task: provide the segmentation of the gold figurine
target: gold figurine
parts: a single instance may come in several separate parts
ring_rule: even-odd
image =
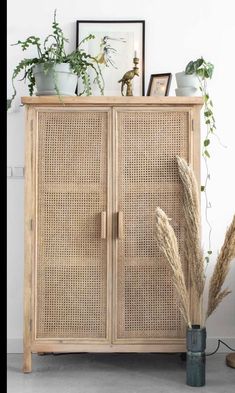
[[[134,57],[133,61],[134,65],[133,69],[127,72],[123,75],[122,79],[117,82],[120,83],[121,81],[121,92],[122,96],[124,96],[123,91],[125,84],[126,86],[126,96],[133,96],[132,80],[134,77],[135,76],[139,76],[139,69],[137,66],[139,62],[139,58],[135,57]]]

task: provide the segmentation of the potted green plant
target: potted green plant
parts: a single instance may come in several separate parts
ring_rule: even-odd
[[[207,148],[210,143],[210,139],[209,136],[215,132],[216,128],[215,124],[215,120],[213,112],[213,103],[210,97],[208,90],[207,83],[207,79],[211,79],[213,74],[214,66],[212,63],[205,61],[203,57],[202,57],[194,61],[190,61],[187,65],[185,69],[185,74],[189,76],[193,75],[197,77],[199,84],[199,89],[201,92],[204,102],[204,117],[205,123],[207,127],[207,132],[205,140],[203,142],[204,148],[203,155],[209,158],[210,156]]]
[[[194,61],[190,61],[187,65],[185,69],[185,73],[187,76],[194,75],[197,77],[199,84],[199,89],[202,95],[204,101],[203,112],[204,120],[206,128],[205,136],[202,141],[202,156],[204,160],[206,173],[205,176],[204,184],[201,185],[201,191],[205,193],[206,211],[206,221],[209,228],[209,235],[208,248],[207,255],[204,257],[207,264],[212,253],[211,248],[211,234],[212,228],[207,216],[207,210],[210,206],[207,194],[207,184],[210,177],[208,161],[210,157],[209,149],[210,150],[211,137],[216,134],[216,127],[214,113],[214,108],[213,103],[208,91],[207,80],[212,78],[214,67],[212,63],[208,62],[202,57]]]
[[[214,67],[212,63],[205,61],[203,57],[201,57],[194,61],[190,61],[186,66],[185,70],[181,72],[175,73],[177,85],[176,95],[183,96],[189,96],[198,95],[200,89],[203,96],[207,93],[206,79],[211,79],[213,73]]]
[[[30,47],[35,47],[37,51],[37,56],[30,58],[23,58],[15,68],[12,75],[13,96],[7,102],[9,109],[16,94],[16,88],[14,83],[17,76],[24,74],[21,80],[28,81],[29,94],[33,95],[36,86],[37,89],[36,95],[75,95],[78,77],[82,79],[84,90],[78,94],[80,95],[84,94],[91,95],[91,88],[92,82],[88,71],[92,69],[95,76],[93,82],[98,84],[101,94],[103,94],[104,83],[101,71],[97,60],[80,48],[81,44],[88,40],[94,39],[94,35],[91,34],[83,39],[75,50],[68,54],[65,52],[65,43],[70,42],[65,37],[63,32],[56,19],[56,9],[54,12],[54,19],[52,25],[52,31],[43,41],[38,37],[34,36],[30,36],[24,41],[18,41],[15,45],[20,45],[23,51],[27,50]]]
[[[185,71],[176,74],[176,80],[178,88],[176,90],[176,95],[195,95],[195,92],[199,89],[202,95],[204,102],[204,117],[205,123],[207,127],[207,132],[205,140],[203,142],[204,147],[203,156],[210,157],[208,150],[208,146],[210,143],[210,134],[214,133],[216,128],[215,124],[215,120],[213,112],[213,103],[210,97],[208,90],[207,84],[207,80],[212,78],[214,67],[212,63],[205,61],[203,57],[201,57],[194,61],[190,61],[186,66]],[[190,90],[192,94],[187,94],[187,89]],[[180,89],[180,94],[177,93]]]
[[[213,103],[208,91],[207,80],[212,78],[214,67],[213,63],[207,62],[202,56],[194,61],[190,61],[186,66],[183,72],[176,74],[176,79],[178,87],[176,90],[176,95],[194,95],[200,92],[203,98],[204,103],[203,110],[204,121],[206,126],[205,136],[202,142],[202,156],[205,163],[206,173],[204,182],[201,186],[201,191],[205,193],[206,206],[206,210],[210,205],[207,195],[207,184],[210,177],[208,161],[207,161],[210,157],[209,149],[211,141],[211,136],[215,135],[216,129],[213,107]],[[211,234],[212,228],[207,217],[207,209],[206,212],[206,221],[209,228],[209,241],[207,254],[204,258],[208,264],[211,253]],[[190,91],[194,93],[189,94]]]

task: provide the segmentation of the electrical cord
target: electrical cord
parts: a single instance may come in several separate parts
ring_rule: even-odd
[[[216,348],[213,352],[209,353],[206,353],[205,356],[210,356],[215,354],[218,350],[220,346],[220,344],[222,344],[232,351],[234,351],[235,353],[235,349],[231,347],[230,346],[220,339],[218,339],[218,343]],[[52,354],[55,356],[73,354],[83,354],[87,352],[77,352],[61,353],[57,353],[53,352]],[[185,353],[184,353],[185,355],[187,354]]]
[[[218,342],[217,347],[213,352],[206,354],[206,356],[210,356],[216,353],[217,352],[219,348],[221,343],[226,346],[226,347],[232,351],[235,351],[235,349],[231,348],[229,345],[222,341],[223,340],[218,339]]]

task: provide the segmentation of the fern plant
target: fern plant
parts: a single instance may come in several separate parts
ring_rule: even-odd
[[[20,74],[24,76],[20,79],[28,82],[28,87],[30,96],[33,95],[35,87],[34,66],[38,64],[42,64],[45,75],[49,70],[53,70],[54,64],[68,63],[72,72],[82,78],[84,90],[79,95],[85,94],[90,96],[92,92],[92,82],[97,84],[102,95],[104,91],[104,82],[100,67],[96,59],[84,51],[81,46],[84,42],[95,38],[95,36],[91,34],[83,39],[75,50],[68,54],[65,52],[65,43],[69,42],[67,38],[65,38],[64,34],[56,19],[56,9],[54,12],[54,19],[52,25],[52,31],[43,41],[38,37],[32,35],[23,41],[20,40],[12,45],[19,45],[24,52],[30,47],[36,47],[37,53],[37,57],[29,58],[30,59],[25,58],[14,68],[12,76],[13,95],[7,102],[8,109],[10,108],[13,100],[17,94],[15,84],[15,80]],[[90,69],[94,70],[95,77],[93,82],[90,79],[89,71]],[[56,78],[54,78],[55,82],[55,88],[58,95],[60,95],[58,87],[56,83]]]

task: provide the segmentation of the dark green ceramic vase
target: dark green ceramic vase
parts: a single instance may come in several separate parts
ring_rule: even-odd
[[[187,343],[186,341],[187,349],[186,374],[186,381],[187,385],[195,387],[205,386],[205,369],[206,361],[205,357],[206,339],[206,327],[200,328],[200,325],[192,325],[192,328],[187,328]]]

